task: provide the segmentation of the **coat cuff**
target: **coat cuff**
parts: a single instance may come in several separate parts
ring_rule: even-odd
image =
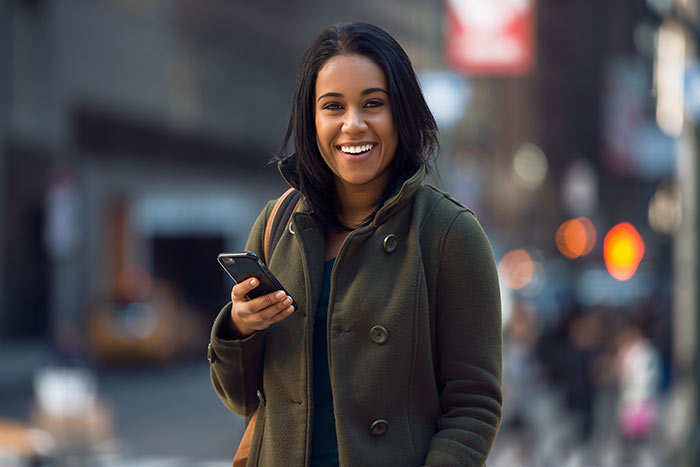
[[[230,316],[232,304],[229,301],[222,309],[216,318],[212,327],[210,338],[209,353],[208,358],[210,363],[221,362],[225,364],[235,363],[245,361],[244,355],[261,355],[263,348],[265,331],[257,331],[250,335],[242,339],[238,339],[231,336],[229,325]]]

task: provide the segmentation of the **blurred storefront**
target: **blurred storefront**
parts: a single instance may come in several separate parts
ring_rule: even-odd
[[[3,219],[1,335],[4,343],[34,341],[41,347],[58,340],[57,330],[69,328],[92,331],[88,341],[73,345],[98,347],[97,357],[109,354],[103,347],[138,347],[168,325],[185,331],[149,345],[165,356],[172,353],[162,347],[187,342],[189,333],[199,342],[206,336],[205,329],[229,285],[212,260],[220,250],[241,248],[264,196],[280,186],[258,172],[272,146],[263,142],[267,133],[243,111],[225,113],[230,94],[207,83],[187,81],[187,72],[212,67],[196,63],[192,50],[207,50],[199,44],[188,44],[187,5],[149,4],[139,5],[127,2],[50,2],[16,1],[3,3],[5,75],[6,119],[3,129]],[[141,293],[129,289],[130,271],[140,270],[157,295],[168,298],[149,302],[149,289]],[[204,90],[223,97],[217,105],[198,96]],[[226,137],[225,127],[239,132],[236,138]],[[280,116],[269,124],[280,126]],[[105,318],[94,324],[94,314]],[[217,111],[229,119],[216,118]]]

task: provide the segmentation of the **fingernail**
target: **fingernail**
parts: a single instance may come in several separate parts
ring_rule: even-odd
[[[288,295],[285,301],[286,303],[291,304],[292,302],[292,298],[289,296]]]
[[[290,306],[286,311],[286,313],[292,313],[294,311],[294,307],[292,306]]]
[[[275,295],[274,297],[279,300],[282,300],[285,296],[286,298],[286,293],[283,291],[278,291]]]
[[[257,286],[258,284],[258,283],[257,279],[253,278],[252,280],[251,278],[250,285],[253,286]]]

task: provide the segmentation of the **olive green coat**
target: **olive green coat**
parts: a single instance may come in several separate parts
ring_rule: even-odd
[[[399,193],[384,204],[371,224],[351,232],[338,252],[332,273],[328,321],[328,349],[340,466],[483,466],[499,428],[501,413],[501,318],[498,280],[491,246],[473,213],[448,195],[423,183],[422,170],[404,184]],[[243,340],[229,340],[226,331],[230,313],[230,303],[218,315],[211,333],[210,359],[213,385],[226,407],[243,416],[259,409],[248,466],[305,466],[309,463],[313,396],[311,379],[313,319],[322,282],[325,246],[324,234],[303,205],[292,217],[291,226],[281,237],[268,266],[300,306],[290,317]],[[269,203],[256,221],[246,248],[261,256],[266,222],[274,202]]]

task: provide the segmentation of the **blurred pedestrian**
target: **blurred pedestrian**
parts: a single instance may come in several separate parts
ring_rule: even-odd
[[[600,315],[595,312],[587,312],[573,317],[568,325],[568,346],[565,353],[566,361],[564,384],[567,407],[576,415],[579,441],[584,444],[589,442],[593,433],[594,423],[594,406],[596,401],[598,388],[596,371],[598,370],[596,363],[601,351],[603,324]]]
[[[534,434],[530,428],[532,423],[529,419],[528,409],[530,408],[533,396],[540,384],[539,379],[539,366],[536,359],[535,350],[539,336],[534,312],[530,305],[518,300],[514,304],[512,314],[504,330],[503,357],[503,389],[504,399],[508,402],[503,411],[502,427],[507,427],[517,432],[520,437],[526,437]],[[528,440],[528,445],[532,446],[532,440]]]
[[[501,427],[501,433],[510,439],[520,461],[531,460],[536,453],[538,438],[542,434],[538,423],[541,409],[538,398],[543,393],[544,385],[541,379],[541,370],[535,351],[539,338],[539,330],[535,312],[531,305],[523,300],[515,299],[511,315],[504,327],[503,358],[503,396],[505,401]],[[551,427],[547,423],[547,430]]]
[[[655,426],[658,416],[658,392],[661,375],[660,359],[657,351],[648,339],[644,337],[641,330],[636,325],[628,324],[622,328],[616,339],[617,352],[615,359],[615,366],[618,384],[618,412],[619,429],[625,445],[627,458],[638,451],[639,445],[647,441]]]
[[[423,97],[410,61],[400,45],[382,29],[364,22],[331,26],[320,33],[305,53],[297,78],[290,121],[281,153],[293,142],[293,153],[280,155],[277,163],[285,180],[304,196],[269,260],[269,267],[291,295],[272,293],[249,301],[245,296],[259,284],[254,278],[233,286],[230,302],[217,317],[210,336],[213,386],[226,406],[243,416],[258,411],[247,465],[313,465],[381,466],[440,465],[483,466],[496,436],[501,416],[501,331],[500,298],[496,268],[490,244],[474,214],[449,195],[423,183],[438,147],[438,129]],[[261,255],[264,249],[264,234],[273,204],[269,202],[251,231],[247,249]]]

